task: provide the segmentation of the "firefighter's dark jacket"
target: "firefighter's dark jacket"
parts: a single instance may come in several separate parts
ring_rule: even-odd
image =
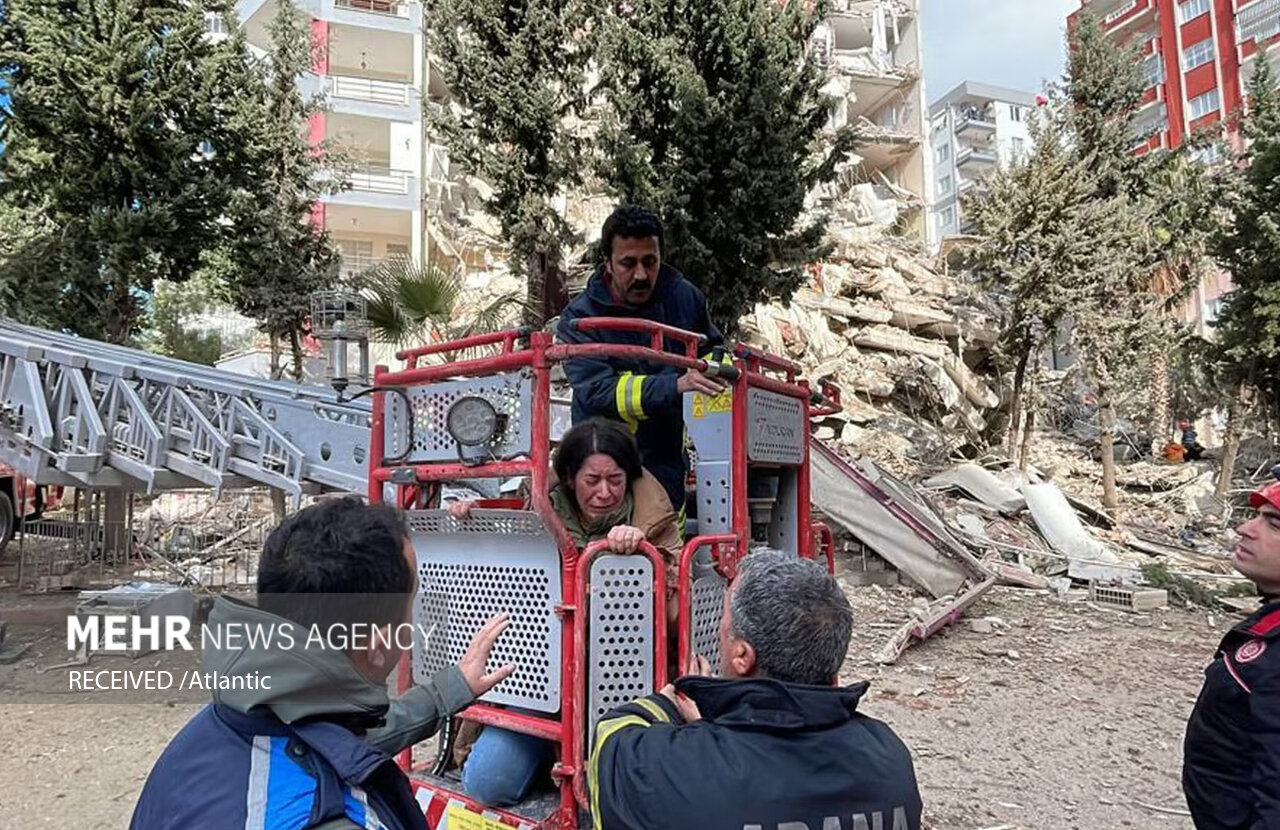
[[[576,358],[567,362],[564,369],[573,389],[572,419],[575,423],[597,415],[627,422],[636,436],[645,467],[663,484],[677,512],[685,505],[683,405],[682,396],[675,389],[682,370],[660,363],[620,358]],[[651,300],[637,308],[620,304],[613,299],[601,266],[596,269],[585,290],[562,313],[556,334],[559,341],[573,344],[597,342],[650,346],[650,335],[644,333],[609,331],[578,331],[572,326],[575,320],[592,317],[640,318],[705,335],[707,339],[700,350],[704,354],[723,343],[723,336],[710,319],[704,295],[675,269],[662,265]],[[665,343],[666,352],[685,354],[683,345],[669,339]]]
[[[1226,634],[1205,674],[1206,679],[1188,723],[1184,746],[1183,787],[1197,830],[1280,830],[1280,599],[1271,598],[1261,609]]]
[[[844,688],[806,686],[756,678],[741,680],[684,677],[675,686],[698,705],[703,720],[685,724],[674,705],[663,695],[652,695],[608,712],[597,725],[588,765],[589,800],[595,826],[607,830],[716,830],[773,829],[801,821],[810,828],[834,827],[833,816],[841,828],[920,829],[922,806],[909,750],[886,724],[855,711],[867,683]]]

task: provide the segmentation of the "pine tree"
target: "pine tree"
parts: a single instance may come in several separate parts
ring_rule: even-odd
[[[573,239],[573,231],[554,207],[553,200],[581,180],[583,136],[570,125],[585,106],[586,70],[591,50],[589,15],[592,4],[584,0],[437,0],[432,5],[428,43],[432,55],[442,68],[444,81],[462,110],[428,113],[429,123],[446,141],[452,158],[493,187],[493,194],[486,209],[497,218],[510,249],[512,272],[528,274],[527,322],[540,326],[545,309],[544,292],[550,275],[559,269],[566,245]]]
[[[1172,316],[1174,309],[1198,284],[1208,264],[1208,237],[1213,201],[1205,167],[1191,156],[1204,142],[1185,143],[1176,151],[1156,150],[1139,154],[1133,150],[1146,136],[1138,133],[1137,112],[1149,84],[1141,68],[1141,56],[1135,44],[1119,49],[1089,7],[1084,7],[1070,36],[1069,63],[1063,90],[1071,105],[1067,113],[1078,151],[1096,159],[1100,199],[1125,194],[1131,207],[1146,217],[1140,233],[1130,240],[1129,254],[1136,254],[1138,277],[1130,281],[1137,293],[1127,295],[1126,312],[1136,316],[1127,330],[1135,339],[1121,346],[1133,359],[1140,355],[1149,370],[1149,420],[1154,438],[1152,450],[1162,451],[1170,421],[1168,370],[1169,356],[1182,336]],[[1125,287],[1101,285],[1097,303],[1105,303],[1113,291],[1124,293]],[[1104,449],[1104,467],[1113,466]],[[1099,325],[1109,322],[1100,316]]]
[[[1230,218],[1219,226],[1212,243],[1217,261],[1231,273],[1234,288],[1226,297],[1217,325],[1215,360],[1224,370],[1228,382],[1240,390],[1232,406],[1218,492],[1224,496],[1230,482],[1242,427],[1245,402],[1256,395],[1273,414],[1280,405],[1280,278],[1276,277],[1280,254],[1280,97],[1266,61],[1260,59],[1248,86],[1248,111],[1240,121],[1244,149],[1228,172],[1223,191],[1226,211]]]
[[[714,319],[732,329],[739,317],[764,298],[788,300],[806,278],[803,266],[824,256],[825,218],[805,216],[806,196],[818,183],[830,181],[853,140],[851,132],[842,130],[832,151],[823,156],[819,139],[830,115],[830,100],[821,93],[825,73],[806,55],[806,44],[825,13],[825,4],[772,3],[749,0],[635,0],[601,15],[600,92],[607,102],[597,174],[622,201],[646,205],[663,217],[665,226],[663,259],[685,272],[706,292]]]
[[[1113,253],[1123,229],[1118,220],[1123,214],[1123,205],[1115,199],[1098,199],[1099,178],[1092,157],[1080,157],[1070,145],[1059,102],[1031,123],[1035,149],[1026,157],[988,179],[985,191],[965,200],[964,209],[983,241],[970,253],[980,285],[1002,300],[1004,325],[1000,342],[1003,361],[1013,373],[1013,400],[1008,445],[1011,451],[1027,442],[1018,440],[1019,430],[1031,431],[1031,418],[1023,419],[1026,376],[1033,360],[1056,335],[1066,320],[1087,312],[1082,301],[1114,265]]]
[[[203,151],[242,144],[241,124],[228,117],[235,108],[248,65],[243,52],[205,37],[205,14],[234,14],[222,0],[65,0],[6,0],[4,19],[0,21],[0,61],[10,78],[10,114],[4,119],[0,165],[0,293],[5,312],[33,322],[115,342],[126,342],[138,329],[146,298],[159,278],[181,284],[198,268],[202,253],[218,244],[228,231],[222,223],[235,190],[257,175],[239,153]]]

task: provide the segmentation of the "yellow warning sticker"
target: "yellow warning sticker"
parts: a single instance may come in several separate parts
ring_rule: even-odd
[[[702,393],[695,393],[692,402],[692,414],[695,419],[702,419],[709,413],[714,414],[727,413],[732,410],[732,390],[727,390],[713,397],[709,397]]]
[[[510,830],[512,829],[498,821],[470,811],[461,804],[448,804],[446,812],[448,830]]]

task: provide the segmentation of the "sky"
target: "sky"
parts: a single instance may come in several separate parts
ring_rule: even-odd
[[[1062,74],[1064,63],[1064,36],[1067,15],[1081,6],[1079,0],[920,0],[926,91],[929,104],[941,97],[961,82],[968,80],[1011,87],[1033,93],[1041,91],[1046,79],[1057,80]]]

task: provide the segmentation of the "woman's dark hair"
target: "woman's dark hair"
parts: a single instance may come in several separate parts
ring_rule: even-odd
[[[628,484],[640,478],[643,474],[638,447],[634,438],[627,428],[619,422],[602,418],[593,418],[574,425],[564,435],[553,460],[553,467],[558,481],[567,486],[591,455],[601,453],[611,458],[626,474]]]

